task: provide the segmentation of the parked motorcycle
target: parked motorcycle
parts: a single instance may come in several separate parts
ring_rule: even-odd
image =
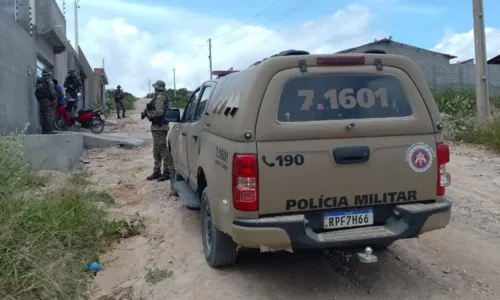
[[[105,120],[104,111],[99,109],[85,109],[77,110],[78,99],[67,99],[67,105],[65,108],[66,114],[60,111],[56,111],[56,116],[54,125],[56,129],[62,131],[66,131],[69,127],[73,126],[77,123],[79,123],[81,128],[90,129],[92,133],[98,134],[102,133],[104,129],[105,124]]]

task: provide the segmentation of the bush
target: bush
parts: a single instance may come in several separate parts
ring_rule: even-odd
[[[83,270],[91,261],[98,261],[99,254],[108,248],[111,243],[121,235],[121,223],[107,220],[106,212],[98,207],[95,202],[110,202],[109,195],[93,191],[81,184],[77,185],[70,183],[64,187],[50,189],[44,186],[48,179],[31,170],[23,161],[22,136],[11,134],[0,139],[0,299],[86,299],[91,276]]]
[[[114,90],[107,90],[107,100],[105,104],[104,110],[106,115],[109,115],[113,113],[116,113],[116,104],[114,100]],[[136,97],[129,93],[124,92],[124,96],[123,103],[127,111],[134,110],[135,110],[135,103],[137,99]]]
[[[434,92],[434,97],[444,120],[446,124],[445,133],[445,137],[450,140],[462,141],[464,142],[484,145],[493,150],[500,152],[500,119],[497,115],[497,110],[500,104],[500,97],[494,97],[490,98],[490,104],[493,114],[483,126],[479,126],[476,121],[476,98],[475,91],[471,90],[464,90],[449,88]]]

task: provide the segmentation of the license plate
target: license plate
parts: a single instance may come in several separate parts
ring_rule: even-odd
[[[103,114],[101,114],[99,115],[102,120],[104,121],[105,119],[105,115]]]
[[[340,211],[332,211],[324,213],[324,229],[330,229],[345,228],[362,226],[373,225],[373,209],[356,209],[358,210]]]

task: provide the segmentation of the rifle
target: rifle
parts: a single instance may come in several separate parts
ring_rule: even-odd
[[[141,120],[143,120],[147,115],[147,111],[155,109],[154,108],[154,103],[150,103],[152,102],[148,103],[147,103],[146,107],[141,114]]]

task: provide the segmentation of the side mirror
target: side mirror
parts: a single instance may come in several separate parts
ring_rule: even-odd
[[[178,109],[168,109],[166,112],[166,114],[165,119],[169,122],[180,123],[181,121],[180,110]]]

